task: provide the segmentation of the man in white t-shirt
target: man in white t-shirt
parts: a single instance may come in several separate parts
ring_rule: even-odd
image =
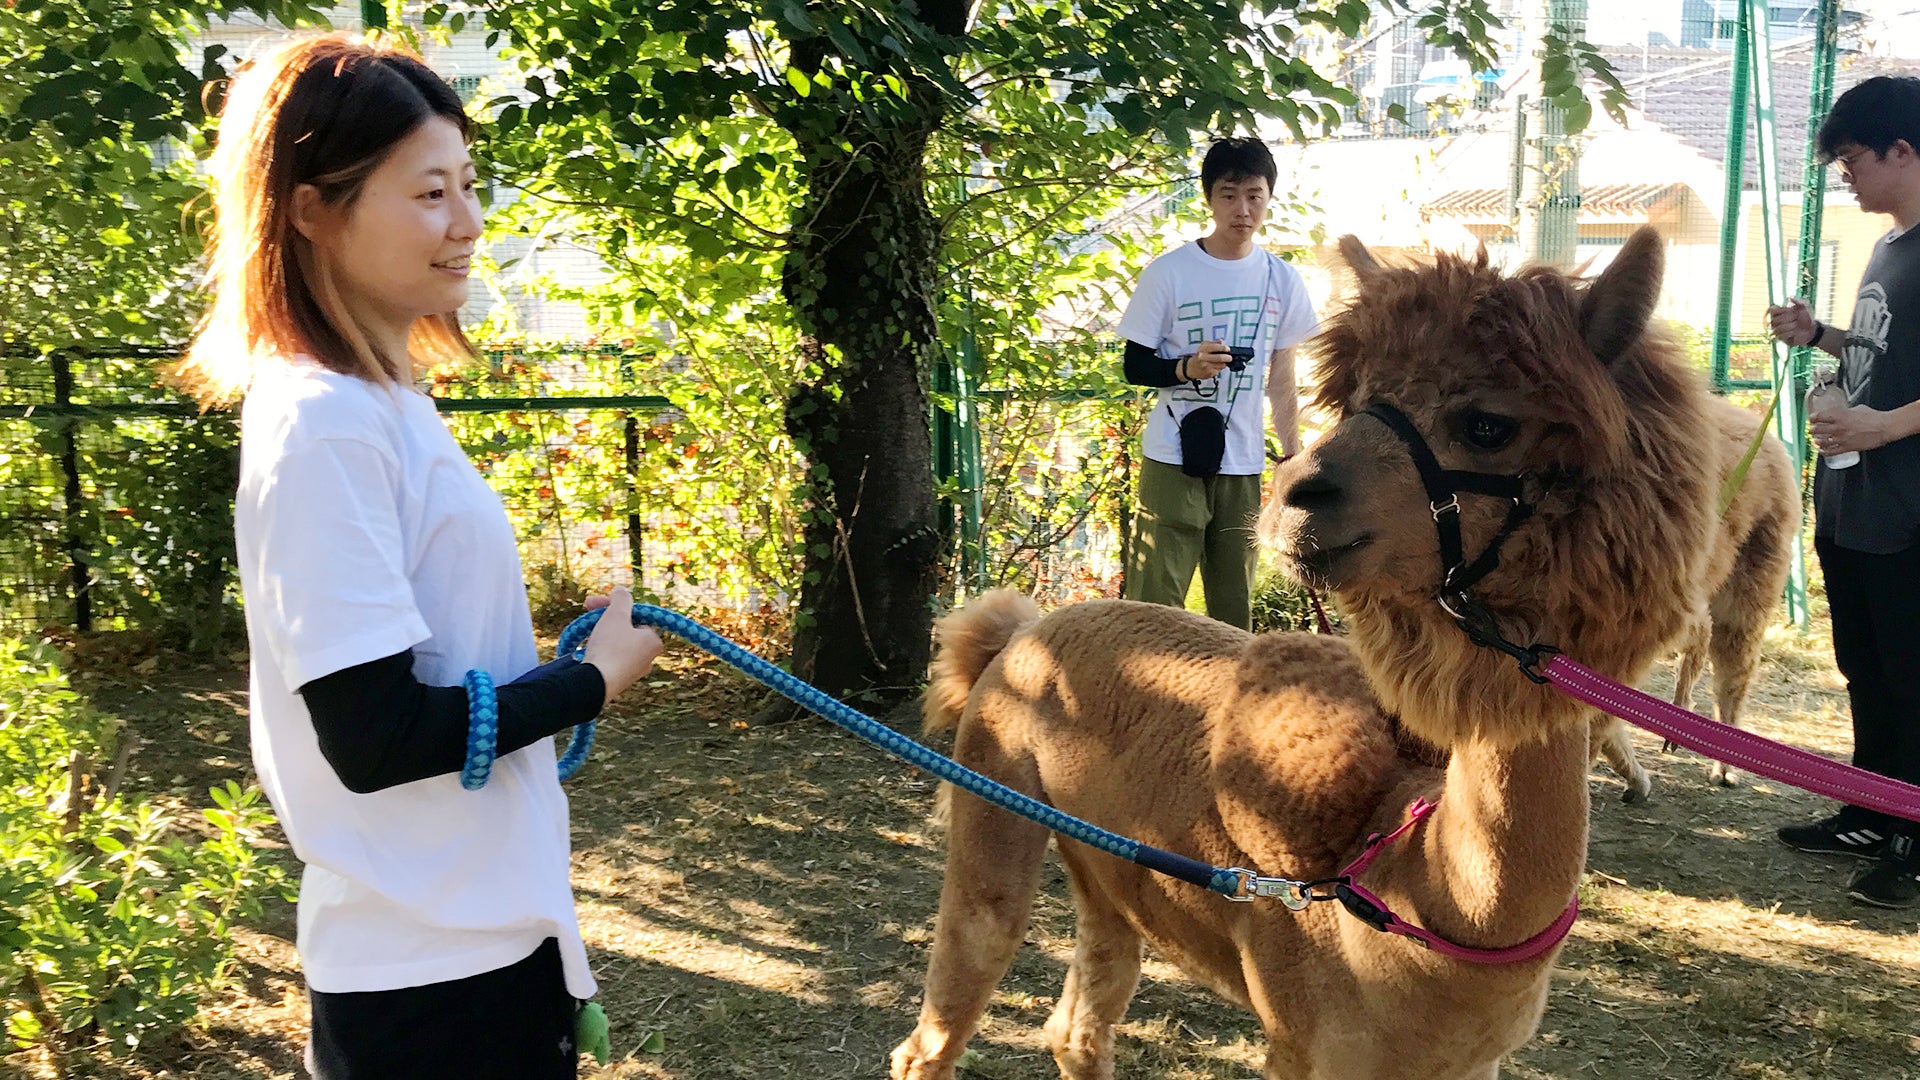
[[[1159,388],[1144,436],[1137,523],[1123,589],[1126,598],[1181,607],[1197,566],[1211,618],[1251,629],[1251,589],[1257,558],[1253,525],[1260,506],[1268,399],[1273,405],[1273,430],[1287,456],[1300,449],[1293,347],[1317,328],[1304,284],[1293,268],[1254,243],[1265,220],[1277,172],[1270,150],[1256,138],[1228,138],[1213,143],[1202,162],[1201,182],[1214,227],[1205,237],[1163,253],[1144,269],[1118,329],[1125,340],[1125,376],[1130,383]]]

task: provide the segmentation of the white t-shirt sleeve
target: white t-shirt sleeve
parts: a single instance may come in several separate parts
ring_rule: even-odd
[[[254,615],[265,630],[274,662],[288,687],[296,689],[320,677],[402,651],[432,636],[418,608],[405,570],[398,502],[398,465],[389,452],[356,438],[325,437],[291,442],[274,465],[270,487],[261,493],[256,529],[260,588],[249,602],[265,608]]]
[[[1278,263],[1275,274],[1280,306],[1274,331],[1270,339],[1274,350],[1290,348],[1316,332],[1318,322],[1305,283],[1292,265],[1274,257]]]
[[[1171,279],[1161,259],[1156,258],[1142,270],[1119,325],[1118,332],[1122,338],[1154,349],[1165,356],[1165,340],[1172,328],[1174,299]]]

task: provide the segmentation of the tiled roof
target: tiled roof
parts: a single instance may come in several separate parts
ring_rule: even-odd
[[[1644,184],[1610,184],[1583,186],[1581,190],[1581,211],[1586,214],[1636,217],[1668,197],[1683,192],[1686,186],[1675,183],[1648,183]],[[1504,221],[1507,215],[1508,190],[1496,188],[1469,188],[1449,191],[1425,203],[1421,208],[1424,215],[1472,219],[1495,218]]]
[[[1605,47],[1601,52],[1627,87],[1632,104],[1648,118],[1722,166],[1726,160],[1732,52],[1714,49]],[[1770,67],[1782,188],[1799,189],[1808,131],[1811,45],[1805,44],[1774,50]],[[1908,60],[1841,54],[1835,76],[1835,95],[1867,78],[1884,74],[1920,74],[1920,64]],[[1757,188],[1756,143],[1750,121],[1744,163],[1744,181],[1748,188]]]

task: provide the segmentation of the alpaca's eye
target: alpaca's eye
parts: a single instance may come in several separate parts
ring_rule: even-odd
[[[1462,433],[1467,442],[1478,449],[1490,451],[1501,449],[1511,442],[1518,432],[1519,426],[1515,420],[1500,415],[1476,411],[1467,415]]]

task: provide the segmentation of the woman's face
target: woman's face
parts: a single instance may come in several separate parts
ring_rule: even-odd
[[[418,318],[455,311],[466,302],[470,258],[481,229],[481,212],[475,185],[475,169],[460,131],[452,121],[435,115],[395,145],[384,161],[368,175],[356,200],[341,209],[318,207],[317,193],[296,199],[296,220],[332,276],[352,314],[377,333],[406,333]]]

